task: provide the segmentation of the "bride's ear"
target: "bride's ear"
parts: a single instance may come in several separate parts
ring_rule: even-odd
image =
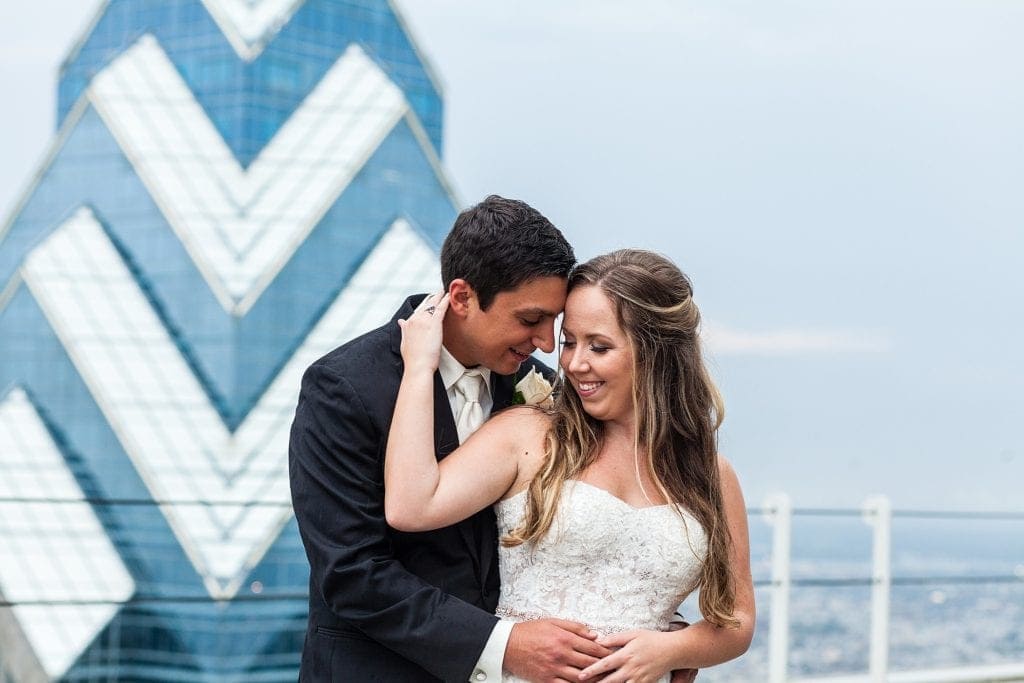
[[[449,305],[448,314],[464,318],[468,316],[474,306],[478,306],[477,296],[475,291],[471,285],[466,281],[462,279],[453,279],[448,287],[449,301]]]

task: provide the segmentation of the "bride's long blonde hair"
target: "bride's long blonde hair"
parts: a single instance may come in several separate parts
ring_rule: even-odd
[[[665,498],[689,510],[701,524],[708,538],[708,549],[699,583],[701,611],[705,619],[717,625],[739,625],[733,614],[735,591],[729,564],[730,538],[724,515],[717,452],[717,430],[724,416],[722,400],[705,367],[699,337],[700,314],[692,298],[691,281],[666,257],[644,250],[619,250],[593,259],[577,267],[569,277],[569,291],[582,286],[597,286],[611,300],[619,323],[631,343],[633,364],[633,403],[636,416],[634,441],[638,453],[646,456],[645,467]],[[565,480],[578,478],[598,455],[603,435],[603,423],[587,414],[576,391],[566,382],[562,382],[556,398],[552,426],[547,434],[544,463],[529,486],[525,518],[522,524],[501,541],[505,546],[538,541],[551,528]]]

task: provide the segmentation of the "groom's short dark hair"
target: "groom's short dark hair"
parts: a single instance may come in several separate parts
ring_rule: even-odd
[[[480,203],[460,213],[441,249],[441,270],[445,290],[454,279],[465,279],[476,292],[481,310],[486,310],[499,292],[511,290],[536,277],[554,276],[567,278],[576,261],[572,248],[559,230],[537,210],[522,201],[490,195]]]

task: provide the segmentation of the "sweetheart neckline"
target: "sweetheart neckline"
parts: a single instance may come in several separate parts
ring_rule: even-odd
[[[569,479],[566,481],[575,484],[581,484],[590,489],[601,493],[617,502],[632,511],[638,513],[649,510],[666,509],[676,508],[677,506],[671,503],[638,507],[631,504],[616,495],[605,489],[580,479]],[[510,497],[498,501],[499,504],[507,502],[524,495],[528,492],[524,489]],[[683,512],[692,518],[692,514],[680,507]]]

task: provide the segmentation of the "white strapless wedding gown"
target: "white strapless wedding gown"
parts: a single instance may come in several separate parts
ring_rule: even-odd
[[[601,634],[637,629],[666,630],[678,606],[696,586],[708,542],[702,526],[689,512],[670,505],[635,508],[605,490],[580,481],[569,481],[565,486],[556,518],[547,535],[537,544],[498,548],[502,588],[496,615],[516,622],[551,616],[580,622]],[[522,522],[527,494],[523,492],[495,505],[499,537],[505,536]],[[509,682],[521,680],[506,674],[502,681]]]

